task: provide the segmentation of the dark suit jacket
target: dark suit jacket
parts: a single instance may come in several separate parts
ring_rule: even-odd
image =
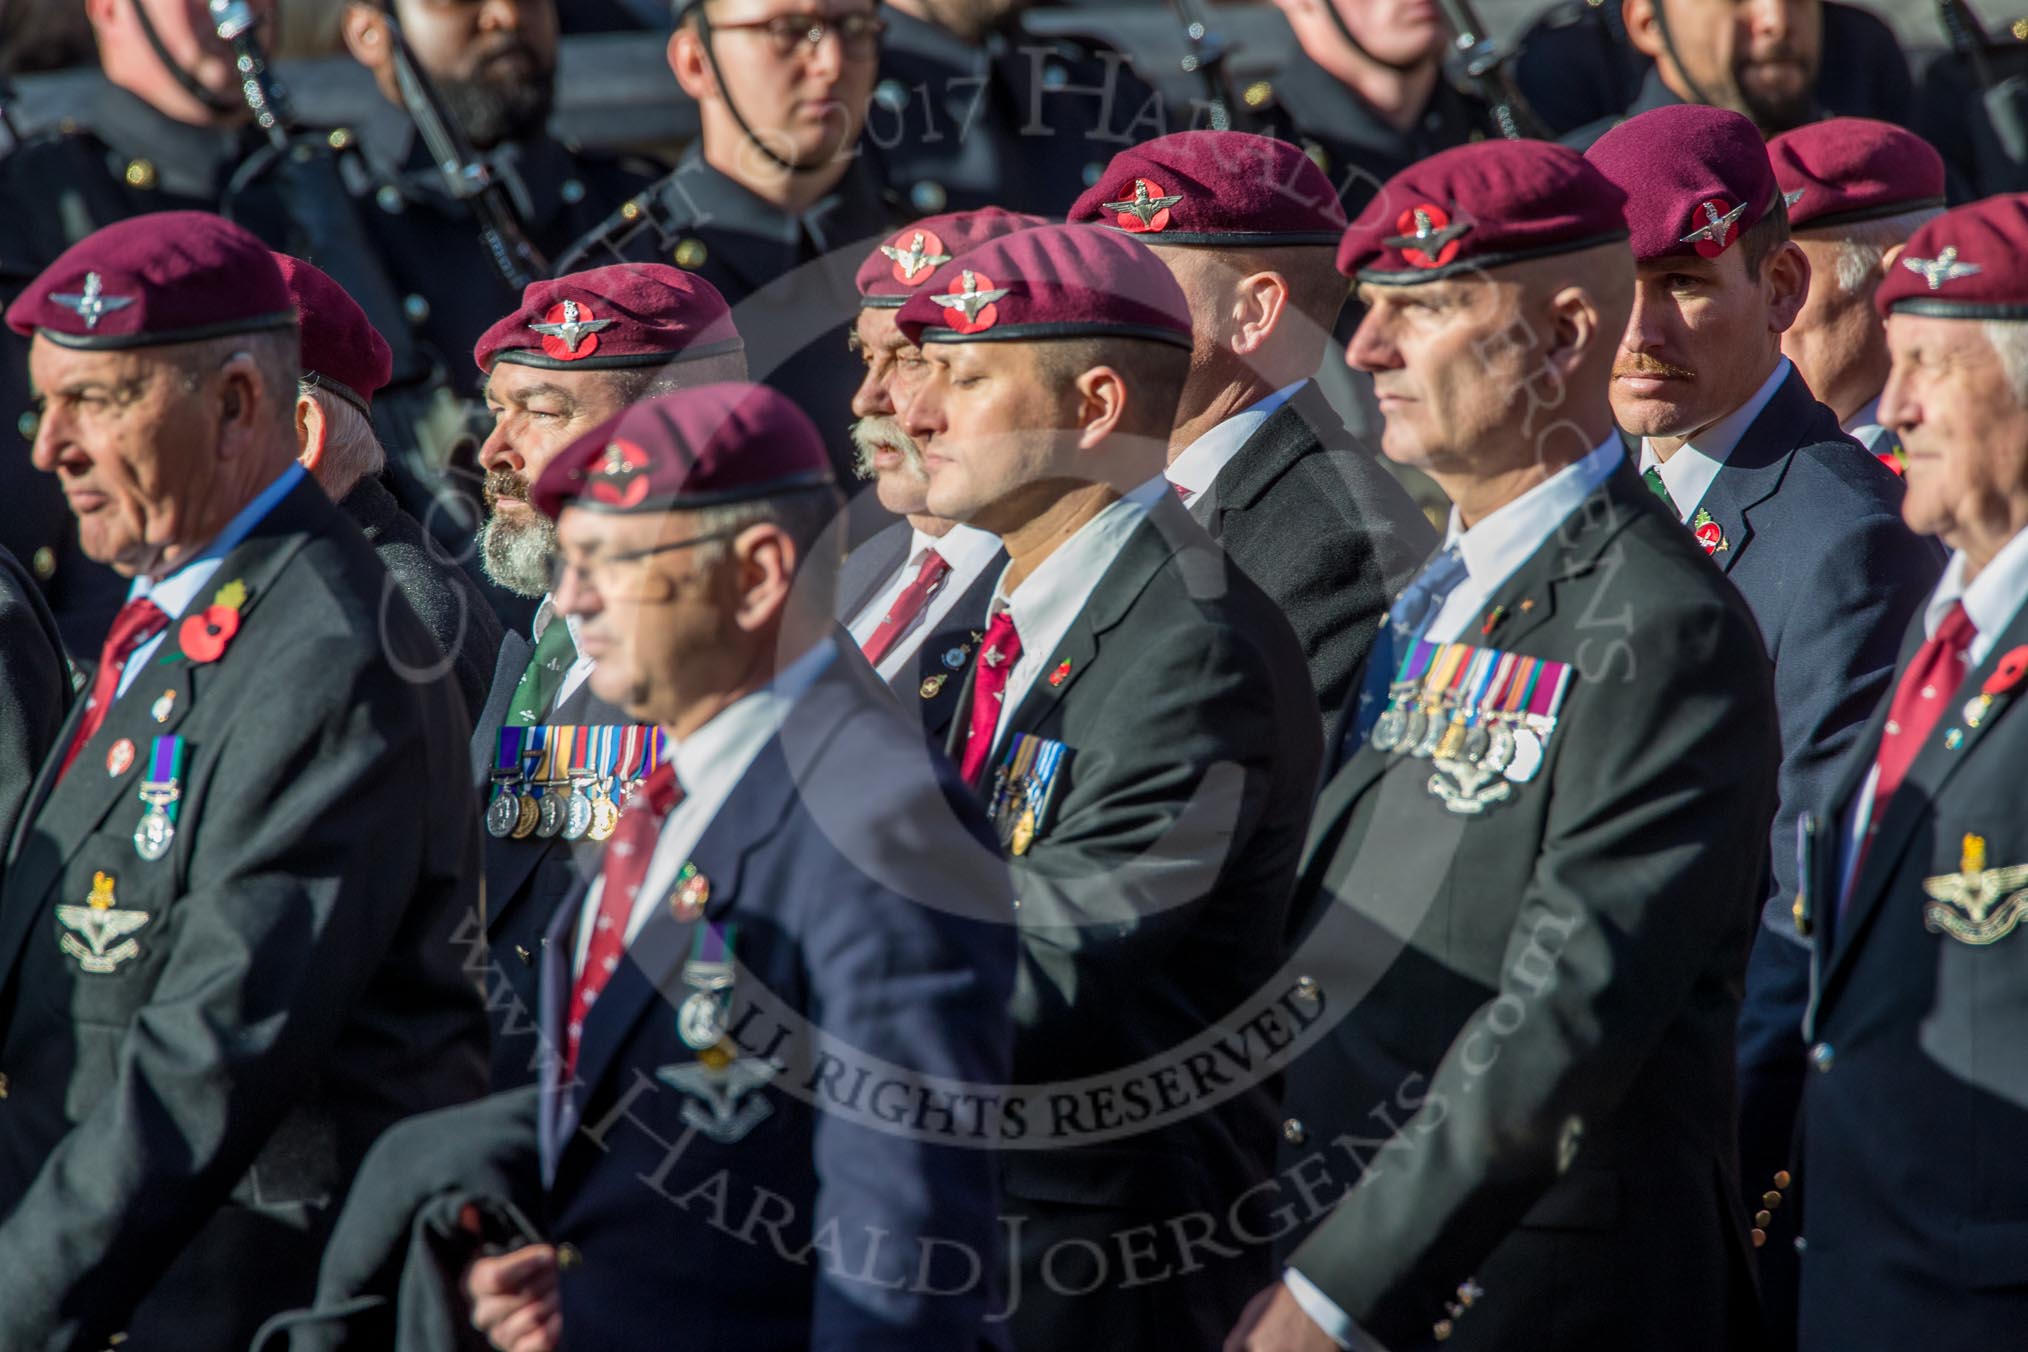
[[[1222,1102],[1164,1114],[1126,1108],[1125,1122],[1161,1121],[1132,1135],[1109,1130],[1145,1062],[1171,1059],[1267,984],[1282,963],[1288,893],[1321,757],[1321,732],[1300,648],[1281,613],[1165,492],[1121,550],[1042,671],[1069,667],[1061,683],[1038,680],[1004,727],[1002,749],[1015,733],[1039,734],[1069,748],[1063,781],[1026,854],[1014,862],[1022,945],[1014,1077],[1023,1085],[1054,1085],[1123,1073],[1117,1095],[1065,1096],[1075,1112],[1035,1111],[1029,1129],[1050,1147],[1009,1152],[1002,1167],[1008,1219],[1020,1218],[1021,1303],[1011,1322],[1017,1347],[1217,1347],[1249,1297],[1273,1275],[1267,1251],[1232,1249],[1233,1257],[1175,1255],[1170,1217],[1224,1213],[1272,1168],[1274,1089],[1261,1075],[1246,1075]],[[1182,1265],[1190,1272],[1188,1300],[1167,1282],[1125,1282],[1119,1269],[1087,1296],[1064,1296],[1091,1280],[1064,1258],[1145,1226],[1156,1236],[1145,1270]],[[969,687],[952,722],[952,750],[968,725]],[[1042,1259],[1062,1245],[1046,1276]]]
[[[73,693],[64,648],[49,607],[28,574],[11,554],[0,548],[0,842],[10,838],[37,771],[54,744]]]
[[[1982,896],[1955,889],[1976,835],[1986,858],[1973,869],[2016,870],[2028,863],[2028,819],[2022,812],[2022,763],[2028,751],[2028,714],[2021,686],[1998,698],[1973,727],[1961,713],[2009,653],[2028,645],[2028,608],[2023,608],[1958,692],[1945,694],[1945,713],[1888,804],[1840,915],[1838,893],[1840,838],[1848,811],[1874,761],[1888,709],[1876,710],[1812,831],[1807,890],[1815,926],[1815,996],[1804,1034],[1815,1043],[1803,1099],[1801,1187],[1807,1246],[1802,1263],[1800,1344],[1810,1352],[1861,1347],[1985,1348],[2015,1345],[2028,1321],[2028,1117],[2028,967],[2022,960],[2028,932],[2012,927],[2028,902],[2028,875],[1991,877]],[[1924,637],[1918,619],[1902,645],[1904,666]],[[1984,936],[1966,926],[1976,915],[1987,922]],[[1948,933],[1954,921],[1970,940]]]
[[[1752,1271],[1733,1158],[1733,1038],[1775,784],[1775,722],[1768,669],[1746,607],[1624,464],[1490,598],[1486,646],[1573,664],[1572,683],[1538,775],[1477,816],[1453,815],[1433,793],[1433,762],[1361,746],[1322,790],[1307,846],[1297,898],[1320,891],[1330,902],[1294,960],[1319,983],[1330,1035],[1290,1071],[1283,1178],[1301,1180],[1304,1215],[1358,1182],[1290,1260],[1365,1331],[1391,1348],[1424,1346],[1460,1284],[1474,1278],[1486,1293],[1456,1321],[1451,1346],[1518,1352],[1734,1352],[1753,1331]]]
[[[1710,556],[1751,608],[1774,667],[1782,760],[1761,932],[1749,968],[1739,1044],[1742,1184],[1752,1212],[1781,1172],[1794,1172],[1794,1115],[1805,1067],[1800,1021],[1808,989],[1808,952],[1794,932],[1790,911],[1797,885],[1794,824],[1802,810],[1825,802],[1866,718],[1887,692],[1899,636],[1934,584],[1943,563],[1935,542],[1914,536],[1901,520],[1902,480],[1841,431],[1834,413],[1812,397],[1800,375],[1792,372],[1728,458],[1701,503],[1722,530],[1726,548]],[[1794,1208],[1776,1207],[1760,1255],[1774,1327],[1787,1327],[1794,1283]]]
[[[1338,720],[1393,596],[1409,583],[1437,543],[1433,529],[1403,488],[1344,427],[1315,382],[1308,382],[1256,430],[1208,491],[1191,504],[1191,513],[1285,613],[1304,649],[1323,720],[1326,746],[1335,744]]]
[[[946,735],[975,645],[982,634],[997,582],[1007,560],[1004,548],[987,565],[934,630],[922,636],[915,662],[905,665],[889,685],[898,700],[920,718],[926,737],[939,741]],[[886,528],[847,555],[839,569],[835,615],[841,625],[846,624],[876,596],[906,562],[913,531],[905,519]]]
[[[737,1140],[711,1136],[712,1104],[679,1083],[700,1070],[696,1052],[679,1040],[675,1010],[691,992],[681,973],[696,929],[659,905],[586,1016],[574,1083],[562,1084],[555,1056],[545,1058],[539,1138],[548,1188],[547,1236],[582,1255],[562,1276],[564,1334],[572,1347],[660,1347],[676,1329],[696,1347],[973,1352],[984,1340],[997,1266],[991,1120],[978,1136],[965,1116],[953,1130],[892,1131],[894,1102],[914,1102],[916,1076],[995,1086],[1007,1084],[1014,944],[1007,874],[980,813],[950,767],[927,749],[865,666],[843,652],[801,698],[706,828],[690,859],[709,887],[704,923],[737,926],[731,1031],[745,1069],[771,1058],[784,1069],[725,1107],[765,1115]],[[582,890],[557,913],[543,957],[542,1023],[549,1050],[560,1048]],[[961,1249],[981,1263],[968,1282]]]
[[[177,625],[60,783],[47,762],[14,839],[0,905],[0,1063],[10,1082],[0,1121],[0,1338],[8,1349],[101,1349],[118,1329],[136,1346],[241,1347],[265,1316],[308,1297],[322,1241],[359,1159],[383,1127],[407,1114],[469,1098],[484,1089],[484,1019],[451,937],[459,918],[477,906],[478,830],[475,801],[460,771],[465,717],[453,687],[411,679],[435,647],[406,605],[382,606],[385,573],[364,540],[310,480],[301,481],[224,560],[215,582],[245,584],[240,630],[216,662],[196,664],[178,650]],[[147,863],[132,844],[153,736],[184,736],[190,753],[171,853]],[[57,941],[78,936],[54,908],[86,905],[104,874],[137,948],[102,974],[86,971]],[[135,746],[132,765],[108,775],[108,750],[124,738]]]
[[[398,591],[435,639],[470,714],[475,716],[485,703],[490,675],[502,641],[502,627],[488,599],[466,572],[449,559],[377,479],[363,479],[338,505],[361,529],[389,574],[392,591]],[[440,663],[427,673],[433,679],[439,672]]]
[[[488,833],[483,840],[485,903],[482,928],[479,917],[470,918],[461,937],[469,943],[483,934],[481,976],[492,1033],[491,1085],[496,1091],[535,1083],[539,1065],[538,992],[537,959],[558,906],[571,892],[597,873],[604,843],[588,838],[573,842],[557,837],[497,838]],[[482,804],[491,796],[490,777],[510,700],[533,652],[530,641],[511,631],[503,636],[488,695],[481,707],[470,747],[472,773]],[[595,698],[587,682],[546,716],[546,722],[569,725],[626,725],[634,722],[624,712]]]

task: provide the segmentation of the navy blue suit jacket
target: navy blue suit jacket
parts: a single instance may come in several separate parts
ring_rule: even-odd
[[[546,1234],[581,1257],[562,1271],[563,1322],[570,1347],[689,1345],[747,1349],[882,1348],[970,1352],[985,1340],[996,1261],[995,1123],[952,1098],[949,1085],[1004,1086],[1010,1073],[1015,942],[1010,881],[982,812],[944,759],[928,749],[863,663],[843,652],[803,696],[707,827],[690,860],[710,886],[703,922],[737,925],[735,995],[728,1019],[744,1072],[778,1062],[771,1079],[719,1102],[682,1086],[699,1074],[697,1054],[679,1038],[676,1010],[690,991],[681,974],[696,929],[659,905],[588,1014],[572,1084],[546,1055],[539,1131],[547,1190]],[[582,886],[558,911],[541,961],[542,1026],[550,1049],[559,1048]],[[753,1117],[744,1133],[724,1131],[714,1106]]]
[[[1843,433],[1833,412],[1815,399],[1793,370],[1732,452],[1700,504],[1721,530],[1724,547],[1710,556],[1749,603],[1774,666],[1782,755],[1762,928],[1749,961],[1739,1043],[1742,1184],[1756,1211],[1778,1172],[1793,1171],[1795,1114],[1805,1065],[1800,1019],[1808,996],[1808,950],[1797,937],[1790,912],[1797,888],[1796,819],[1826,801],[1867,717],[1887,692],[1902,633],[1940,575],[1943,555],[1934,541],[1913,535],[1899,517],[1903,485],[1875,456]],[[1765,1294],[1780,1309],[1793,1282],[1794,1209],[1776,1206],[1762,1248]]]

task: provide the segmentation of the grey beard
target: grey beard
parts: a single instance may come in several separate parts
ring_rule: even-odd
[[[480,559],[485,573],[493,583],[514,594],[533,599],[542,597],[549,591],[552,561],[559,551],[556,526],[546,518],[532,517],[523,522],[508,523],[497,516],[489,516],[479,532]]]

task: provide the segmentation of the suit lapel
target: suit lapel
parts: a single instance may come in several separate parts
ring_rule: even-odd
[[[1198,502],[1192,505],[1190,513],[1214,538],[1220,537],[1224,513],[1251,508],[1293,464],[1322,445],[1318,428],[1334,425],[1343,430],[1314,381],[1309,381],[1282,403],[1247,439]]]
[[[1826,1000],[1849,961],[1861,933],[1889,895],[1889,886],[1919,824],[1933,816],[1932,808],[1947,782],[2021,700],[2020,688],[1996,698],[1974,729],[1966,724],[1962,711],[2010,650],[2028,643],[2028,605],[2021,607],[1985,659],[1954,695],[1893,796],[1889,799],[1879,829],[1853,882],[1852,894],[1834,938],[1823,980]],[[1907,665],[1897,668],[1895,689]]]
[[[1820,408],[1798,372],[1792,369],[1762,412],[1752,421],[1698,505],[1719,528],[1724,546],[1710,555],[1723,572],[1731,571],[1753,537],[1752,510],[1777,492],[1796,448],[1811,435],[1812,415]]]
[[[532,643],[519,633],[509,631],[504,635],[485,705],[479,712],[471,745],[471,757],[474,782],[483,792],[489,785],[498,745],[498,734],[504,723],[513,694],[532,654]]]
[[[955,708],[978,641],[982,638],[987,612],[1007,559],[1003,549],[975,580],[942,621],[937,630],[925,636],[918,649],[915,662],[904,664],[889,688],[906,705],[920,705],[924,730],[932,738],[945,730]]]
[[[913,535],[912,527],[904,519],[885,528],[847,556],[839,570],[835,616],[839,622],[847,624],[872,601],[879,591],[906,562]]]

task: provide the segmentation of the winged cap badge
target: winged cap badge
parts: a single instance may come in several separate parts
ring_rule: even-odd
[[[550,322],[530,323],[527,327],[534,332],[562,343],[563,352],[552,354],[568,361],[580,355],[579,350],[588,336],[596,334],[613,325],[614,320],[592,318],[589,311],[574,300],[564,300],[560,305],[550,310]]]
[[[942,243],[935,235],[917,229],[906,249],[893,244],[881,245],[881,252],[894,263],[902,283],[913,283],[918,274],[951,261],[951,255],[944,253]]]
[[[88,330],[94,330],[101,318],[108,314],[123,310],[136,302],[137,297],[109,295],[105,294],[102,276],[96,272],[87,272],[81,293],[52,293],[49,299],[72,310],[83,319]]]
[[[964,316],[967,324],[976,324],[983,309],[1009,294],[1009,288],[991,288],[990,279],[983,279],[971,269],[965,269],[961,277],[961,289],[955,292],[931,296],[932,302],[946,308],[960,311]]]
[[[1416,266],[1429,268],[1444,267],[1455,258],[1462,239],[1473,227],[1469,221],[1453,221],[1449,213],[1432,203],[1424,203],[1404,212],[1397,222],[1398,235],[1383,238],[1384,245],[1402,251],[1407,261]]]
[[[1806,193],[1805,187],[1789,191],[1785,191],[1783,195],[1785,207],[1792,210],[1800,201]]]
[[[1947,282],[1979,274],[1982,270],[1981,265],[1958,261],[1958,252],[1954,246],[1946,246],[1937,257],[1931,259],[1903,256],[1902,263],[1906,269],[1923,277],[1928,289],[1933,292],[1938,290]]]
[[[1744,202],[1726,209],[1727,205],[1723,199],[1714,198],[1702,202],[1693,210],[1692,218],[1694,222],[1701,216],[1703,222],[1680,239],[1680,243],[1694,246],[1699,254],[1706,257],[1716,257],[1734,242],[1737,223],[1747,207]]]
[[[1181,194],[1164,194],[1161,186],[1145,178],[1136,178],[1132,185],[1132,194],[1129,199],[1103,203],[1102,209],[1119,214],[1133,216],[1144,230],[1159,231],[1167,220],[1157,223],[1157,216],[1183,201]]]

